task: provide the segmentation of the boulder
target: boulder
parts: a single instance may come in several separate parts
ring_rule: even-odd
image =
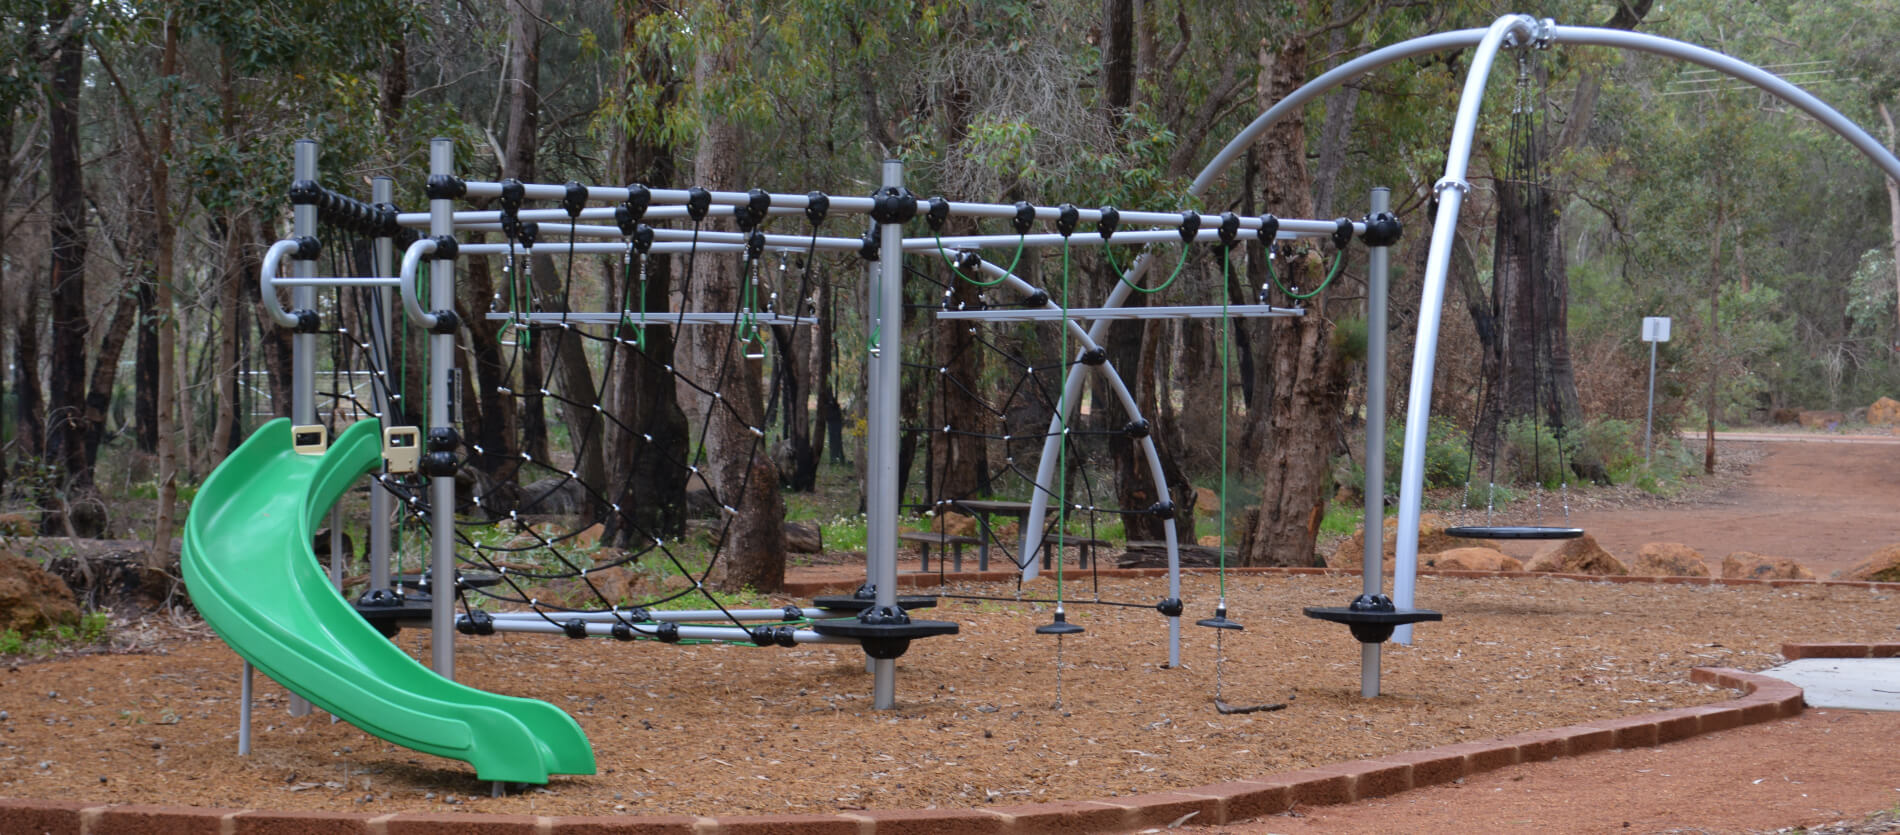
[[[1866,422],[1871,425],[1887,426],[1900,425],[1900,400],[1882,396],[1867,408]]]
[[[787,551],[791,553],[821,553],[823,549],[822,530],[818,524],[806,522],[785,522],[784,529]]]
[[[1424,561],[1427,566],[1442,570],[1495,571],[1523,571],[1523,563],[1519,560],[1492,548],[1484,547],[1462,547],[1432,554],[1429,559]]]
[[[1528,571],[1616,576],[1629,574],[1630,570],[1625,564],[1601,547],[1592,536],[1586,534],[1578,538],[1555,541],[1536,552],[1526,567]]]
[[[1737,551],[1724,558],[1722,566],[1722,577],[1727,578],[1772,579],[1813,579],[1815,575],[1809,570],[1792,559],[1743,551]]]
[[[1894,544],[1881,549],[1847,570],[1841,575],[1843,579],[1862,581],[1885,582],[1900,582],[1900,544]]]
[[[1799,422],[1799,411],[1791,408],[1786,408],[1774,408],[1770,413],[1770,421],[1774,424],[1780,425],[1791,424],[1795,424]]]
[[[980,528],[978,521],[975,517],[955,512],[945,512],[937,515],[931,529],[950,535],[959,536],[977,536]]]
[[[1443,518],[1433,514],[1424,514],[1420,521],[1418,547],[1419,560],[1423,563],[1427,555],[1458,549],[1474,547],[1496,548],[1496,542],[1455,537],[1443,533],[1448,524]],[[1327,567],[1341,569],[1358,569],[1363,561],[1364,533],[1363,528],[1342,542],[1325,561]],[[1384,519],[1383,549],[1387,571],[1393,566],[1396,552],[1397,526],[1396,516]]]
[[[1798,424],[1804,428],[1829,430],[1837,428],[1845,418],[1844,413],[1837,411],[1813,410],[1804,410],[1798,413]]]
[[[1685,544],[1668,542],[1655,542],[1642,545],[1629,567],[1631,574],[1652,576],[1709,577],[1711,572],[1702,554]]]
[[[10,552],[0,552],[0,630],[14,630],[25,636],[58,624],[76,624],[81,617],[70,588],[57,576],[48,572],[35,562]]]
[[[579,548],[593,548],[600,544],[601,537],[604,533],[604,524],[596,523],[584,529],[576,532],[569,541],[572,546]]]
[[[7,536],[28,537],[33,536],[37,533],[36,515],[23,512],[0,513],[0,537]]]

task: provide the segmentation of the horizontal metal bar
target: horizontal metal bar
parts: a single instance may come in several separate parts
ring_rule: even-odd
[[[645,620],[631,622],[677,622],[736,619],[743,621],[783,621],[786,614],[785,609],[731,609],[727,610],[708,609],[704,610],[644,610]],[[491,615],[496,620],[522,620],[543,621],[547,618],[563,621],[579,618],[584,621],[611,623],[629,619],[630,610],[594,612],[549,612],[544,616],[541,612],[526,611],[496,612]],[[812,618],[836,617],[837,613],[815,608],[797,609],[799,617]]]
[[[746,629],[735,626],[708,626],[680,625],[677,634],[683,640],[706,641],[751,642],[751,637]],[[544,634],[566,634],[562,625],[541,620],[496,620],[493,625],[496,632],[514,632]],[[801,644],[859,644],[855,639],[821,635],[813,630],[799,629],[792,633],[795,642]],[[586,624],[586,634],[592,637],[611,637],[615,623],[590,622]],[[634,632],[642,637],[655,638],[657,627],[633,625]]]
[[[731,312],[690,312],[648,311],[644,313],[644,322],[639,311],[620,312],[546,312],[524,313],[494,312],[487,313],[484,318],[491,321],[520,321],[538,324],[613,325],[624,323],[637,326],[698,325],[734,325],[742,316]],[[750,315],[753,323],[764,326],[816,326],[817,318],[790,316],[776,313],[754,312]]]
[[[1059,308],[1015,309],[947,310],[936,311],[937,318],[944,320],[963,320],[1009,322],[1077,320],[1190,319],[1251,318],[1304,316],[1305,310],[1297,308],[1284,308],[1267,305],[1232,305],[1227,307],[1203,305],[1194,306],[1113,307],[1099,308],[1071,308],[1065,311]]]

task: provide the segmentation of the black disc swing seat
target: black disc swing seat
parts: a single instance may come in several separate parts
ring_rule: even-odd
[[[1382,643],[1389,639],[1397,626],[1421,622],[1443,620],[1442,613],[1431,610],[1398,608],[1388,596],[1381,594],[1361,594],[1346,607],[1305,607],[1303,611],[1307,617],[1348,625],[1354,638],[1363,643]]]
[[[1585,533],[1581,528],[1567,527],[1521,526],[1455,526],[1444,529],[1445,535],[1461,538],[1504,540],[1558,540],[1579,538]]]

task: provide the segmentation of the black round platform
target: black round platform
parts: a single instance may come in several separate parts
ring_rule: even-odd
[[[370,596],[366,595],[353,604],[356,611],[385,637],[395,637],[403,626],[426,626],[430,624],[432,615],[432,597],[428,593],[411,591],[392,604],[388,603],[381,604],[368,602]]]
[[[912,639],[958,633],[960,626],[956,622],[916,620],[900,623],[868,623],[856,618],[814,621],[810,627],[821,635],[859,640],[867,655],[874,659],[893,659],[903,655]]]
[[[857,613],[876,606],[875,598],[863,598],[847,594],[814,597],[813,606],[824,610],[848,613]],[[906,610],[935,607],[939,599],[932,595],[900,595],[895,598],[896,605]]]
[[[1566,527],[1520,526],[1456,526],[1444,529],[1444,533],[1449,536],[1464,538],[1504,540],[1551,540],[1580,538],[1584,533],[1583,529]]]
[[[1303,611],[1307,617],[1348,625],[1354,638],[1364,643],[1381,643],[1389,639],[1396,626],[1429,621],[1443,621],[1442,612],[1419,609],[1402,609],[1391,606],[1389,599],[1379,596],[1377,605],[1368,605],[1363,596],[1352,605],[1341,607],[1305,607]]]

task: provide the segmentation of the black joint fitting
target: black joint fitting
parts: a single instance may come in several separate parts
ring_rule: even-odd
[[[648,609],[637,607],[626,611],[626,620],[633,622],[644,622],[652,620],[650,613]]]
[[[613,638],[619,641],[630,641],[634,640],[634,632],[630,624],[623,622],[615,622],[611,628],[611,634]]]
[[[830,203],[829,197],[821,191],[813,190],[806,195],[808,203],[804,211],[809,222],[814,226],[821,224],[827,217]]]
[[[1182,615],[1184,611],[1184,604],[1182,600],[1178,598],[1166,598],[1158,602],[1156,606],[1157,611],[1168,617],[1178,617]]]
[[[441,335],[455,335],[459,329],[459,318],[453,310],[438,310],[430,313],[436,320],[434,325],[429,330],[430,334]]]
[[[871,625],[894,625],[909,624],[911,620],[908,614],[902,607],[893,605],[889,606],[875,606],[867,607],[859,613],[858,618],[860,623]]]
[[[1238,238],[1239,224],[1239,217],[1234,213],[1230,211],[1221,213],[1218,234],[1223,246],[1231,249],[1235,244]]]
[[[1350,243],[1354,233],[1354,224],[1349,218],[1341,217],[1336,220],[1336,225],[1331,237],[1336,249],[1344,250]]]
[[[615,223],[623,236],[632,236],[639,223],[631,208],[623,204],[614,208],[614,215]]]
[[[521,231],[522,224],[517,213],[502,211],[499,218],[499,225],[504,236],[512,241],[518,239]]]
[[[791,626],[779,626],[772,629],[774,641],[780,646],[789,648],[797,646],[795,631]]]
[[[442,174],[435,174],[428,178],[426,188],[426,196],[430,199],[459,199],[465,196],[467,192],[466,183],[460,178],[452,175]]]
[[[522,246],[532,248],[538,240],[539,224],[534,222],[522,222],[516,232],[516,237]]]
[[[312,334],[317,333],[320,327],[320,317],[316,310],[301,309],[291,312],[297,321],[293,329],[295,333]]]
[[[1066,238],[1072,235],[1076,230],[1079,223],[1079,211],[1073,204],[1063,203],[1058,208],[1056,227],[1059,234]]]
[[[1119,227],[1120,217],[1119,209],[1111,205],[1100,208],[1100,217],[1097,224],[1097,231],[1105,244]]]
[[[950,208],[949,202],[943,196],[933,196],[927,199],[927,209],[925,213],[926,223],[933,232],[940,232],[949,216]]]
[[[867,234],[862,238],[858,253],[863,260],[874,262],[879,260],[880,245],[875,235]]]
[[[1147,437],[1151,434],[1151,424],[1145,419],[1135,419],[1125,424],[1122,431],[1129,437],[1136,439]]]
[[[584,208],[588,199],[588,189],[577,181],[570,181],[565,184],[565,188],[562,206],[571,219],[576,219]]]
[[[1390,246],[1398,242],[1402,236],[1403,225],[1396,215],[1390,212],[1381,212],[1365,218],[1366,230],[1361,236],[1361,240],[1369,247],[1379,247]]]
[[[585,621],[577,617],[567,620],[561,624],[564,633],[571,639],[582,639],[587,637],[587,625]]]
[[[703,187],[695,186],[688,190],[687,208],[689,217],[696,223],[704,220],[709,213],[711,201],[711,193]]]
[[[425,444],[428,451],[443,452],[453,452],[459,447],[460,443],[456,430],[451,427],[435,427],[428,430]]]
[[[515,214],[522,206],[526,188],[520,180],[512,178],[501,180],[499,202],[501,211],[505,214]]]
[[[1381,594],[1361,594],[1353,599],[1349,604],[1349,608],[1354,611],[1371,611],[1388,612],[1397,611],[1394,603],[1388,596]]]
[[[494,618],[490,613],[480,610],[475,610],[457,620],[458,631],[463,634],[487,636],[495,634]]]
[[[321,255],[322,247],[321,240],[313,236],[301,236],[296,239],[297,245],[291,254],[293,260],[309,261],[318,259]]]
[[[862,584],[856,589],[852,595],[854,599],[863,600],[875,600],[877,587],[874,583],[867,582]]]
[[[313,205],[318,203],[325,192],[315,180],[294,180],[289,189],[288,194],[290,201],[293,205]]]
[[[635,183],[627,185],[628,199],[622,204],[632,215],[633,219],[637,221],[643,219],[644,215],[651,203],[651,190],[644,184]]]
[[[632,234],[634,246],[640,253],[646,253],[650,251],[654,243],[655,233],[651,226],[641,223],[636,226]]]
[[[459,463],[454,453],[450,452],[429,452],[424,454],[421,459],[420,470],[425,476],[434,477],[449,477],[454,475],[459,467]]]
[[[748,259],[757,259],[761,254],[766,243],[765,235],[755,227],[747,239],[745,252]]]
[[[916,216],[918,199],[909,191],[902,187],[888,186],[879,190],[872,195],[873,204],[870,217],[879,224],[904,223]]]
[[[982,258],[973,251],[964,251],[958,256],[957,265],[959,269],[974,272],[980,269]]]
[[[355,605],[360,608],[385,608],[397,606],[403,604],[403,598],[391,589],[382,588],[370,590],[358,598]]]
[[[1026,201],[1018,201],[1015,205],[1015,214],[1011,221],[1012,228],[1020,235],[1027,234],[1032,227],[1035,219],[1035,211],[1033,206]]]
[[[754,645],[762,647],[774,645],[775,641],[772,626],[758,626],[747,630],[749,636]]]
[[[748,191],[748,201],[745,207],[747,217],[742,220],[742,225],[755,227],[761,224],[766,218],[772,202],[770,194],[762,189],[755,188]]]
[[[1050,296],[1046,290],[1036,289],[1027,295],[1019,302],[1022,306],[1030,308],[1041,308],[1050,303]]]
[[[1175,505],[1170,501],[1159,501],[1149,507],[1148,512],[1153,515],[1166,519],[1174,518],[1175,514]]]
[[[1274,214],[1268,214],[1261,217],[1262,223],[1256,234],[1261,243],[1270,247],[1276,242],[1279,225],[1279,219]]]
[[[1191,243],[1201,227],[1201,216],[1193,210],[1184,210],[1181,214],[1181,222],[1179,228],[1179,233],[1183,243]]]
[[[658,640],[665,643],[677,643],[681,640],[678,623],[662,622],[656,626],[655,631]]]
[[[431,257],[436,260],[452,260],[458,257],[459,251],[459,243],[453,236],[448,235],[434,237],[436,247]]]
[[[374,204],[376,215],[375,228],[372,233],[375,237],[396,237],[401,231],[398,218],[400,212],[393,204],[385,203]]]
[[[799,607],[791,606],[784,606],[781,611],[784,620],[789,621],[798,621],[804,619],[804,613]]]
[[[1102,365],[1106,363],[1108,358],[1106,349],[1098,346],[1084,350],[1080,356],[1080,362],[1084,365],[1093,367]]]

